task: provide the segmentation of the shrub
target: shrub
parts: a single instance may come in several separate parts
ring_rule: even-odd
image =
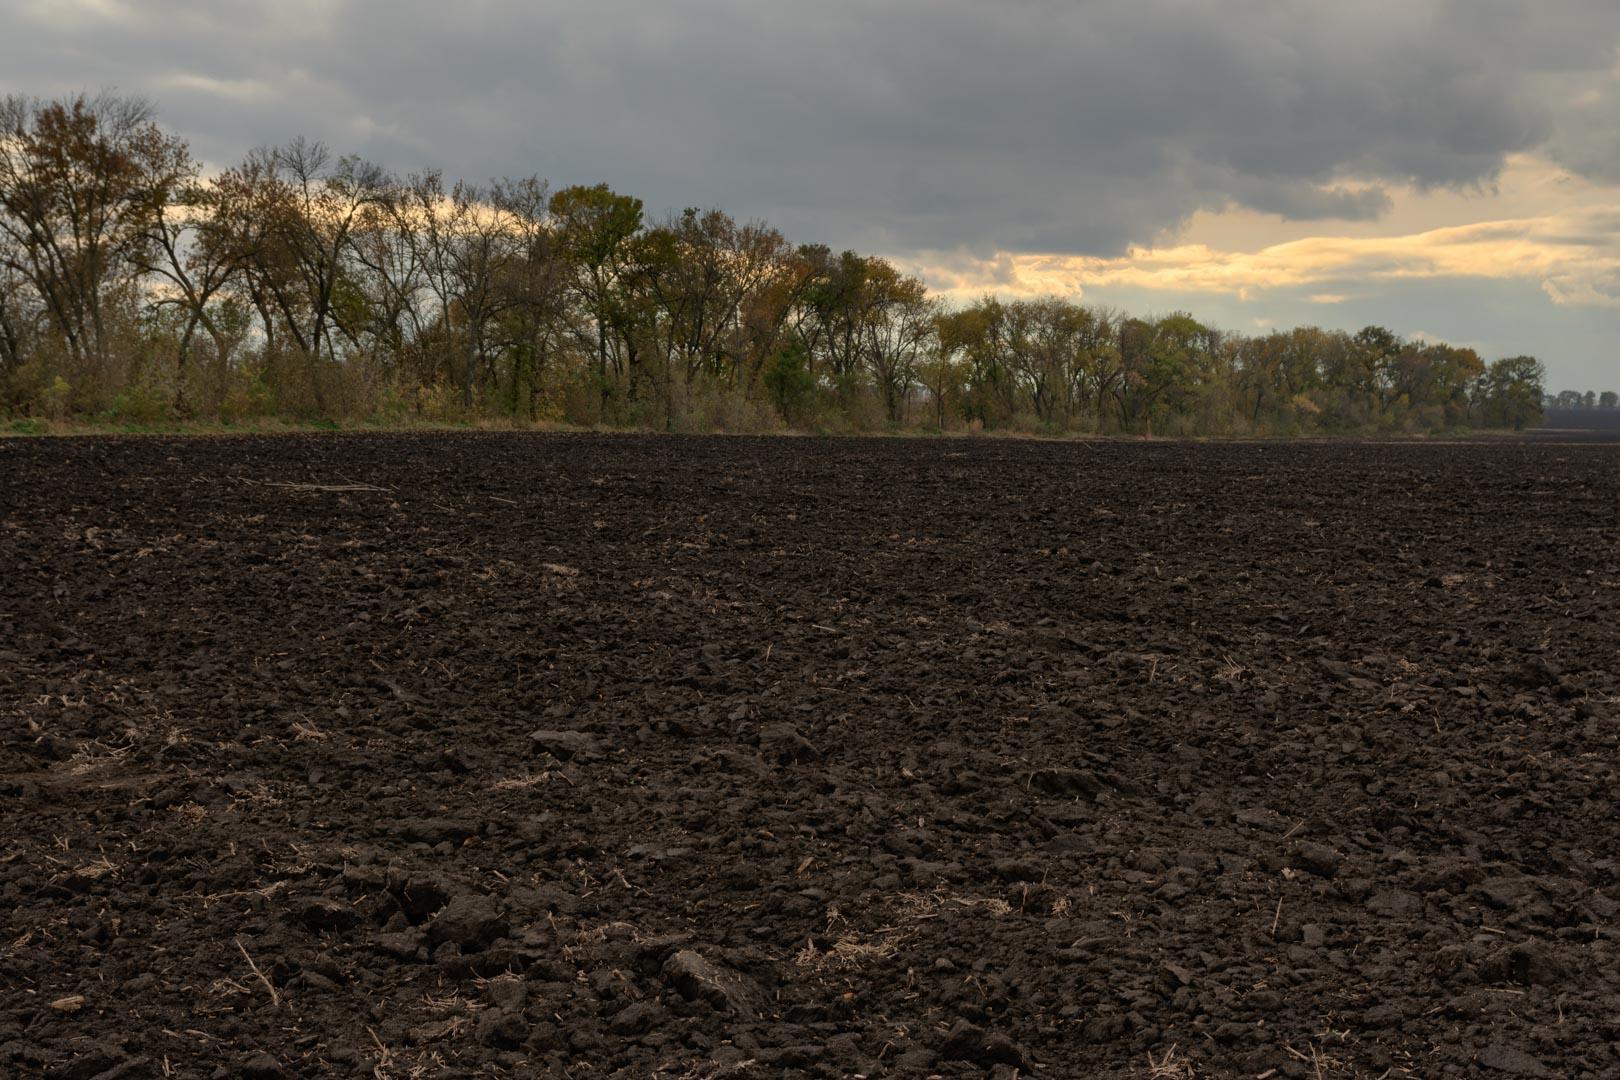
[[[809,369],[803,349],[796,345],[778,353],[767,366],[763,374],[763,382],[772,402],[784,421],[791,425],[804,424],[814,404],[816,388],[816,381]]]
[[[72,386],[60,375],[55,375],[50,384],[42,389],[39,394],[39,405],[50,420],[60,421],[66,416],[72,394]]]
[[[109,412],[110,418],[119,423],[138,425],[149,425],[161,423],[169,419],[171,414],[169,402],[151,387],[138,383],[128,387],[114,396]]]

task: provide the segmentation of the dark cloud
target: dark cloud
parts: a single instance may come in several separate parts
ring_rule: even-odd
[[[1491,182],[1508,153],[1545,146],[1588,173],[1620,172],[1612,67],[1620,34],[1620,6],[1605,2],[1493,0],[1071,0],[821,0],[815,4],[733,0],[599,0],[591,5],[493,0],[456,4],[363,0],[359,2],[78,4],[58,0],[16,14],[0,51],[0,89],[48,94],[111,85],[152,96],[165,119],[216,164],[300,132],[403,170],[432,166],[473,178],[537,172],[557,183],[606,181],[659,209],[708,204],[775,222],[793,238],[896,252],[953,248],[1106,253],[1165,234],[1197,209],[1241,205],[1294,218],[1371,218],[1387,207],[1386,185],[1465,186]]]

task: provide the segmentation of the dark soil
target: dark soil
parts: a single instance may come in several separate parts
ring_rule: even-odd
[[[0,441],[0,1075],[71,1078],[375,1076],[772,1077],[1620,1077],[1620,703],[1620,447],[1537,443],[1204,445],[465,436]]]

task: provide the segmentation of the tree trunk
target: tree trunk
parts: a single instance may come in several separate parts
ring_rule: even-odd
[[[462,404],[464,409],[470,412],[473,402],[472,392],[478,349],[478,336],[475,329],[476,324],[469,314],[467,344],[463,382]]]
[[[604,321],[599,315],[597,322],[598,354],[598,372],[601,401],[601,407],[604,420],[610,396],[609,386],[606,373],[607,369],[607,354],[606,333]]]
[[[174,406],[176,413],[183,416],[186,411],[185,390],[189,355],[192,341],[198,324],[198,316],[192,312],[177,347],[176,372],[176,387]]]
[[[306,350],[308,375],[317,411],[324,416],[327,410],[324,394],[321,387],[319,360],[321,344],[324,334],[325,314],[324,305],[317,312],[310,341]]]

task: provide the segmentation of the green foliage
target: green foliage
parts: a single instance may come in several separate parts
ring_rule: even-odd
[[[226,393],[218,409],[220,417],[227,422],[238,422],[249,419],[270,416],[275,412],[275,396],[258,371],[243,371],[232,388]]]
[[[50,384],[41,391],[39,402],[46,416],[54,420],[60,420],[66,415],[73,388],[61,375],[54,375]]]
[[[815,395],[816,381],[808,366],[803,347],[795,343],[774,356],[764,371],[763,382],[773,403],[785,422],[791,425],[801,423],[806,420]]]
[[[124,425],[147,426],[159,425],[171,418],[170,403],[149,387],[136,383],[114,396],[107,417],[115,423]]]
[[[1543,416],[1545,370],[1534,357],[1520,356],[1496,361],[1487,368],[1477,385],[1476,396],[1481,412],[1483,427],[1521,429],[1539,424]]]

